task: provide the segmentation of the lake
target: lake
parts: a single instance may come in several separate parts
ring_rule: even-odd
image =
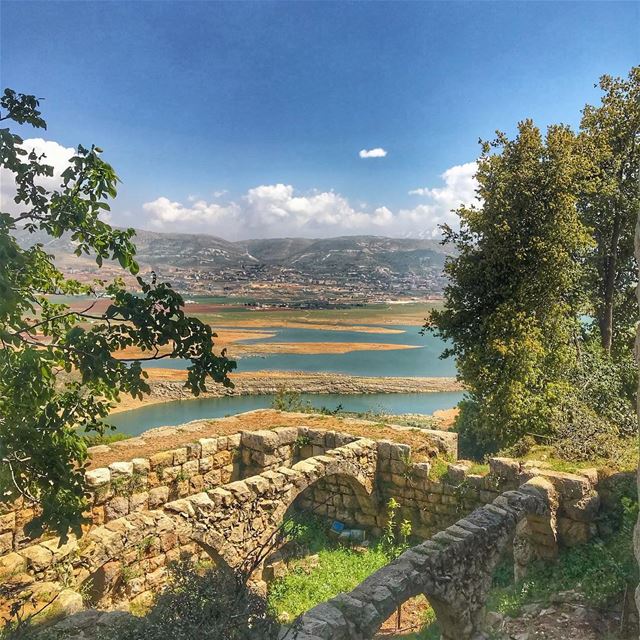
[[[258,395],[256,396],[238,396],[214,397],[175,401],[157,404],[115,414],[109,417],[108,421],[116,427],[118,431],[133,435],[137,435],[148,429],[161,426],[173,426],[199,419],[222,417],[256,409],[270,408],[274,395]],[[301,400],[310,402],[317,409],[324,407],[333,411],[341,403],[343,410],[357,412],[375,412],[392,414],[409,413],[430,414],[439,409],[446,409],[455,406],[462,398],[462,392],[436,392],[430,393],[395,394],[301,394]]]
[[[420,335],[418,326],[396,325],[384,328],[398,329],[403,333],[366,333],[354,331],[344,331],[292,328],[262,328],[258,330],[276,334],[271,338],[251,340],[251,342],[347,342],[405,344],[419,347],[414,349],[403,349],[384,351],[358,351],[342,354],[278,354],[244,357],[237,360],[239,371],[277,370],[282,371],[328,372],[352,375],[382,377],[388,376],[451,377],[456,375],[455,363],[451,358],[444,360],[439,358],[447,344],[432,334]],[[177,369],[187,368],[188,361],[179,359],[167,359],[148,363],[144,366]]]

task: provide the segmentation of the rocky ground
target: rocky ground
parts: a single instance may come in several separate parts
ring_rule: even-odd
[[[635,610],[625,614],[620,610],[601,611],[587,605],[580,593],[570,591],[553,594],[548,604],[537,603],[525,605],[520,615],[514,618],[494,612],[487,613],[488,632],[486,636],[488,640],[618,640],[638,637],[638,622]]]

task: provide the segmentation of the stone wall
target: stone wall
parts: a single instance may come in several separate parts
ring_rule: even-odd
[[[601,501],[598,492],[598,475],[596,469],[587,469],[575,474],[563,473],[543,468],[542,463],[533,462],[522,464],[515,460],[497,457],[489,459],[489,472],[483,475],[470,473],[472,463],[464,461],[449,464],[445,473],[435,474],[431,462],[412,463],[410,446],[386,441],[378,441],[378,466],[376,472],[376,497],[365,501],[347,480],[326,479],[313,486],[299,498],[297,505],[300,509],[309,510],[326,517],[344,522],[347,526],[368,528],[375,535],[380,534],[387,521],[387,504],[392,497],[399,505],[397,519],[411,522],[413,535],[422,538],[427,538],[444,529],[479,506],[489,503],[504,491],[515,488],[535,476],[547,477],[557,488],[560,496],[560,508],[558,514],[558,532],[560,543],[569,546],[584,542],[597,533],[597,519]]]
[[[350,593],[341,594],[303,614],[284,637],[299,640],[366,640],[373,637],[383,623],[402,603],[421,594],[425,595],[434,609],[441,628],[443,640],[468,640],[485,637],[482,633],[484,605],[495,568],[524,521],[553,523],[558,502],[554,486],[546,479],[535,477],[514,491],[508,491],[423,543],[413,547],[367,578]],[[534,555],[539,546],[548,547],[548,536],[553,537],[553,527],[547,531],[533,533],[527,541]]]
[[[5,595],[0,594],[0,610],[14,595],[31,590],[52,593],[71,588],[106,606],[119,599],[142,603],[165,583],[167,564],[183,556],[198,561],[212,556],[235,567],[278,527],[288,509],[301,508],[379,533],[386,523],[388,502],[391,497],[401,504],[398,518],[411,520],[414,536],[428,538],[477,508],[494,500],[501,492],[518,487],[537,475],[547,480],[557,494],[553,523],[528,517],[519,529],[520,539],[548,537],[548,556],[555,553],[556,543],[573,544],[587,540],[594,533],[600,504],[597,473],[590,469],[577,474],[563,474],[507,459],[492,458],[486,475],[473,475],[464,460],[447,466],[446,473],[436,473],[431,461],[413,462],[410,446],[385,440],[373,441],[348,434],[299,426],[247,432],[215,438],[201,438],[177,448],[110,464],[86,473],[91,493],[89,520],[79,540],[73,536],[63,543],[59,538],[30,539],[24,527],[35,513],[18,502],[5,506],[0,516],[0,582],[4,582]],[[449,445],[435,442],[435,450]],[[520,556],[526,557],[526,543]]]

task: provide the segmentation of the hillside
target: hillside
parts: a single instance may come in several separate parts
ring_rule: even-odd
[[[135,239],[138,261],[143,269],[153,269],[163,275],[178,276],[186,289],[190,289],[188,271],[200,284],[204,280],[213,283],[234,283],[251,281],[313,285],[355,286],[365,284],[379,291],[393,291],[397,293],[439,293],[444,283],[442,270],[447,252],[436,240],[394,238],[371,236],[347,236],[320,239],[294,238],[259,239],[231,242],[219,237],[207,235],[164,233],[138,230]],[[55,240],[40,234],[31,234],[21,231],[16,234],[22,245],[41,241],[62,266],[89,273],[94,271],[94,266],[88,260],[79,260],[73,254],[74,244],[66,238]]]

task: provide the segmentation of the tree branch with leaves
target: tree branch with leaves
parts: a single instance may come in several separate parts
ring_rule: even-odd
[[[206,380],[232,387],[229,374],[236,366],[223,351],[214,353],[215,334],[209,326],[183,312],[184,299],[166,283],[158,282],[154,274],[148,282],[138,275],[133,229],[115,229],[101,219],[101,214],[110,210],[109,201],[116,197],[117,174],[102,158],[100,148],[78,146],[56,189],[46,189],[42,179],[54,177],[54,168],[46,163],[46,157],[26,148],[23,139],[9,128],[0,128],[0,165],[5,175],[12,174],[15,184],[13,203],[3,202],[0,217],[0,461],[0,500],[9,501],[19,498],[38,504],[37,515],[32,524],[34,532],[49,526],[64,535],[71,529],[78,530],[87,501],[84,473],[88,454],[83,432],[108,430],[108,414],[123,392],[139,399],[151,391],[141,362],[166,358],[189,359],[186,387],[196,396],[206,389]],[[16,232],[43,232],[53,238],[67,237],[76,244],[75,254],[92,256],[99,268],[106,261],[117,261],[125,274],[134,277],[139,291],[129,291],[121,277],[109,282],[100,279],[89,285],[66,277],[39,242],[25,248],[16,241]],[[0,101],[0,121],[46,129],[37,98],[6,89]],[[84,308],[76,310],[55,296],[84,296],[90,299]],[[124,350],[132,348],[149,354],[134,359],[125,357]],[[109,300],[104,314],[95,311],[97,301]]]

